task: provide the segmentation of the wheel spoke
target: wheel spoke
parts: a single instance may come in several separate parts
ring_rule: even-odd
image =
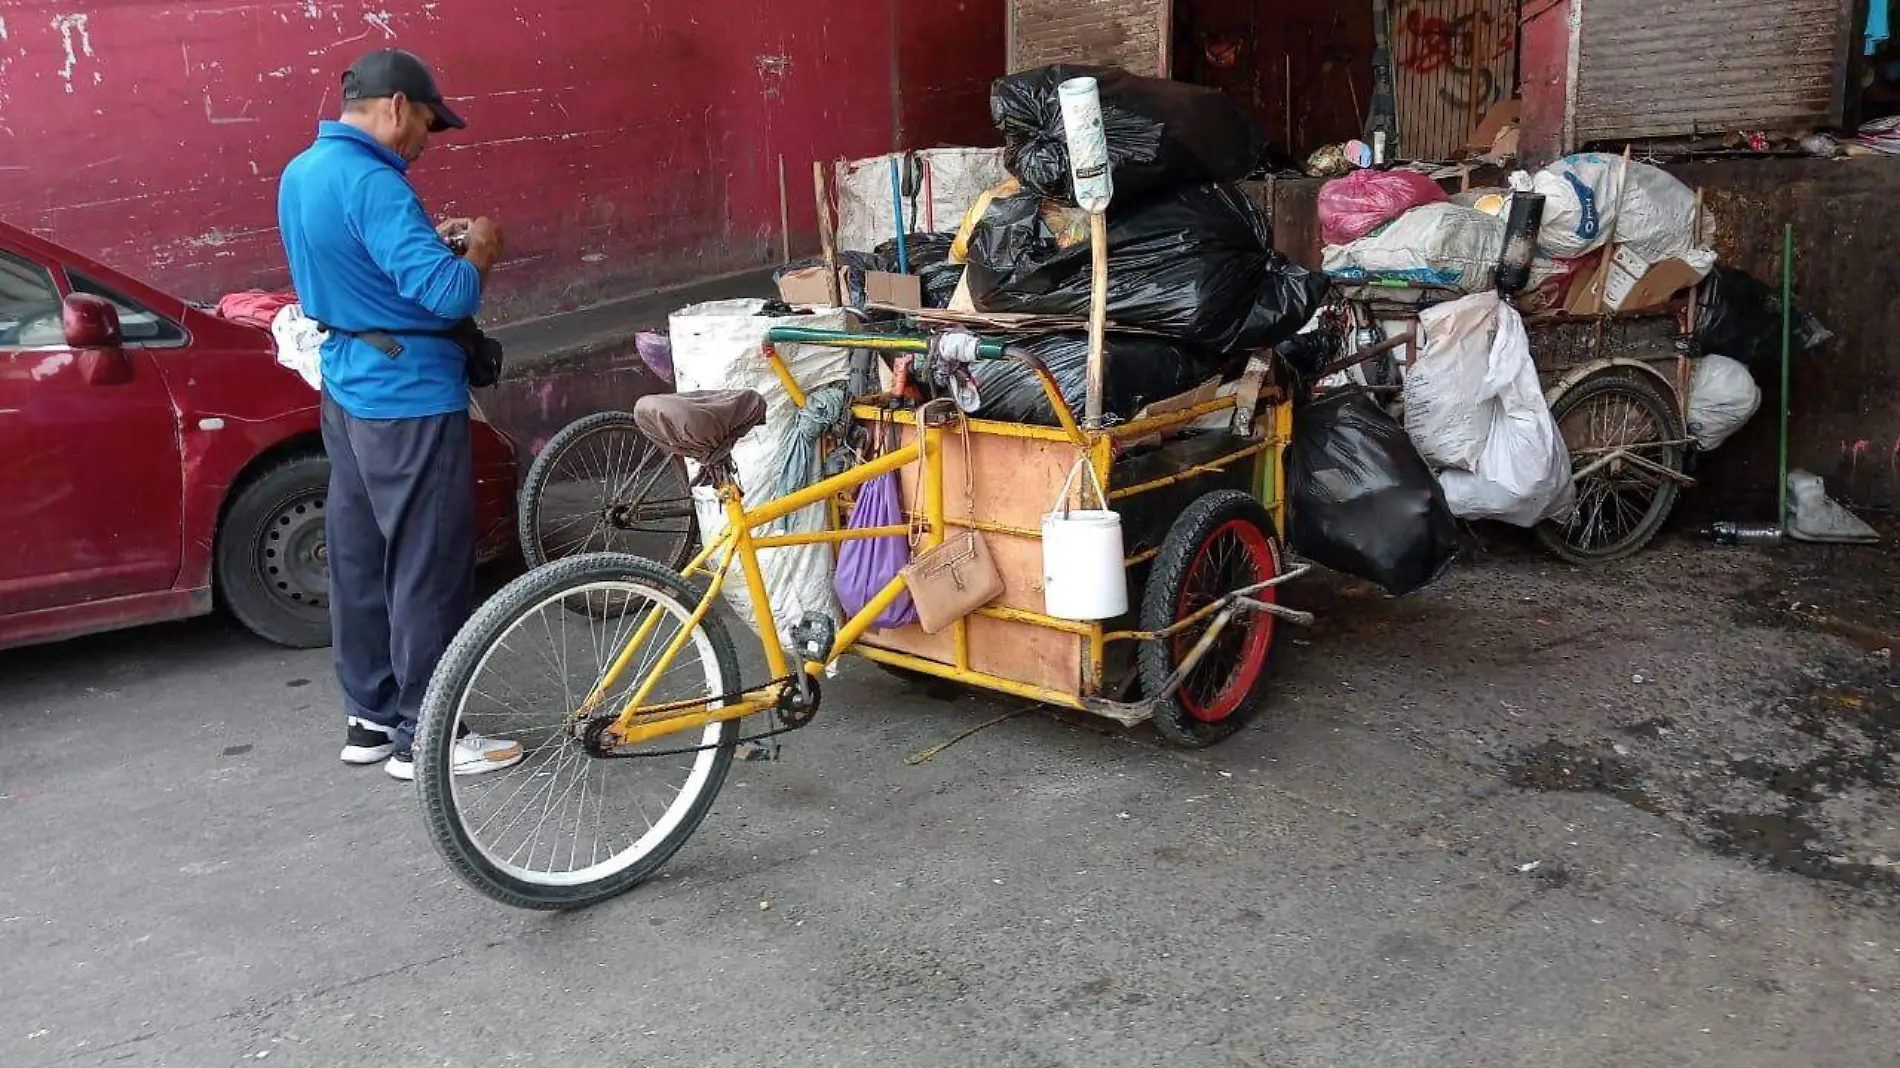
[[[666,736],[620,753],[711,746],[685,755],[616,760],[587,752],[572,714],[603,682],[644,619],[656,622],[591,714],[614,715],[638,687],[651,680],[653,702],[709,698],[737,682],[716,658],[705,624],[696,625],[679,655],[652,679],[658,659],[693,615],[687,595],[634,578],[554,585],[498,625],[440,712],[427,713],[428,760],[419,755],[425,796],[442,796],[463,843],[495,871],[521,883],[552,888],[584,888],[621,877],[645,860],[672,851],[667,841],[691,830],[686,811],[697,804],[730,757],[736,724],[716,724]],[[461,729],[520,742],[524,755],[514,766],[482,776],[443,778],[444,749]]]
[[[1575,510],[1561,525],[1549,529],[1559,535],[1570,551],[1591,559],[1611,559],[1624,555],[1648,539],[1674,501],[1675,485],[1651,467],[1631,461],[1633,456],[1670,471],[1680,469],[1681,446],[1673,444],[1673,416],[1656,406],[1661,402],[1646,385],[1608,377],[1600,383],[1586,382],[1554,412],[1576,469],[1593,468],[1592,473],[1578,480]]]
[[[584,431],[579,437],[551,442],[531,473],[523,523],[535,544],[524,547],[531,561],[546,562],[589,551],[625,552],[679,565],[690,542],[694,509],[680,462],[656,447],[628,422],[609,422]]]

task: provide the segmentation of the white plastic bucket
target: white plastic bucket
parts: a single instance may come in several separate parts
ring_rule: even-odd
[[[1075,510],[1045,514],[1042,521],[1043,579],[1046,615],[1073,621],[1092,621],[1116,618],[1128,610],[1128,592],[1124,564],[1124,545],[1120,515],[1112,510]]]

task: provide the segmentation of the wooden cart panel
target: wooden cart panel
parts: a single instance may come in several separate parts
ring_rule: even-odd
[[[1121,677],[1131,643],[1102,647],[1103,632],[1133,628],[1140,598],[1140,576],[1174,520],[1195,497],[1220,487],[1258,493],[1262,463],[1278,471],[1277,447],[1269,453],[1264,443],[1240,458],[1253,443],[1227,434],[1207,433],[1181,438],[1117,461],[1110,473],[1110,493],[1136,488],[1139,494],[1112,502],[1123,518],[1125,550],[1131,559],[1130,614],[1097,627],[1044,618],[1040,527],[1042,516],[1049,511],[1082,451],[1053,430],[979,421],[971,421],[967,448],[962,434],[949,429],[938,434],[943,470],[943,516],[947,533],[974,527],[982,532],[1004,581],[1004,594],[957,629],[929,636],[916,626],[870,632],[863,644],[943,665],[958,664],[957,642],[965,642],[964,664],[971,670],[1064,696],[1073,703],[1100,686],[1090,678],[1099,671],[1103,681]],[[926,519],[927,509],[916,466],[900,473],[904,506],[915,518]],[[900,423],[897,437],[906,445],[914,440],[915,428]],[[1099,653],[1103,662],[1091,663],[1091,649]]]

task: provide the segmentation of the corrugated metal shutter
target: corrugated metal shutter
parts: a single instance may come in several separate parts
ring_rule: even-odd
[[[1793,130],[1841,123],[1846,72],[1856,25],[1854,0],[1582,0],[1572,143],[1749,130]]]
[[[1118,66],[1138,75],[1167,76],[1170,72],[1170,0],[1009,0],[1008,69],[1013,72],[1056,63],[1089,64]]]
[[[1471,132],[1490,108],[1512,98],[1516,80],[1517,0],[1409,0],[1387,3],[1395,105],[1399,135],[1396,151],[1406,158],[1436,160],[1459,158]]]

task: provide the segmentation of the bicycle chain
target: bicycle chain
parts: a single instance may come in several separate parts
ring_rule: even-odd
[[[772,710],[786,725],[769,731],[736,739],[731,742],[680,748],[630,753],[602,752],[597,745],[599,735],[617,716],[594,717],[581,740],[588,756],[600,759],[639,759],[690,755],[731,745],[735,747],[795,731],[809,724],[815,716],[815,712],[802,714],[802,718],[790,720],[786,709],[775,706]],[[795,680],[795,676],[789,674],[762,684],[715,696],[704,701],[678,702],[680,706],[731,702],[742,698],[747,694],[768,686],[787,684]]]

